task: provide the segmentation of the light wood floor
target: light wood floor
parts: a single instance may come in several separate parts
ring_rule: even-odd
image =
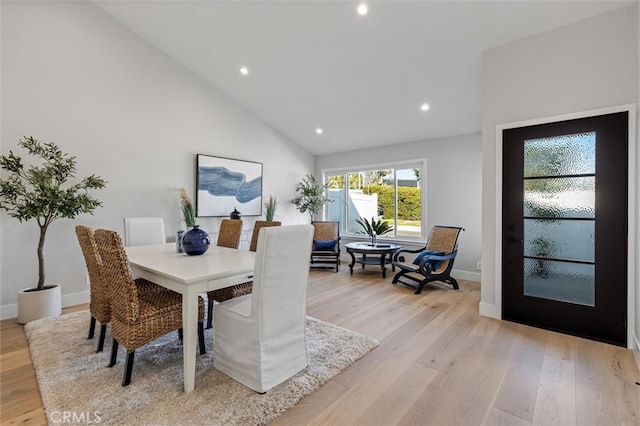
[[[430,285],[420,296],[406,288],[390,285],[391,277],[383,280],[377,268],[357,269],[352,277],[344,264],[340,272],[312,271],[308,295],[308,315],[375,337],[381,345],[274,421],[273,425],[495,425],[499,424],[520,425],[538,424],[559,425],[640,425],[640,373],[630,350],[596,342],[478,316],[479,283],[461,281],[460,291]],[[18,424],[42,425],[46,422],[22,327],[12,319],[1,322],[1,399],[1,425]],[[66,312],[88,308],[87,304],[64,310]]]

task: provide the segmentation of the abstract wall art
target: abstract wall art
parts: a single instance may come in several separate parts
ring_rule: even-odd
[[[228,217],[230,213],[236,209],[244,216],[260,216],[262,212],[262,163],[252,162],[198,154],[197,156],[196,209],[198,217],[224,216]]]

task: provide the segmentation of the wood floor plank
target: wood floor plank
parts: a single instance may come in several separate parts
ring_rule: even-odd
[[[356,420],[354,424],[367,425],[391,425],[398,424],[401,418],[411,405],[417,402],[419,397],[423,394],[424,390],[430,383],[436,375],[436,371],[430,368],[422,366],[418,364],[409,364],[410,368],[405,369],[404,373],[398,375],[384,390],[379,397],[370,403],[368,407]],[[370,389],[364,389],[366,393]]]
[[[30,366],[31,362],[29,350],[27,347],[22,347],[21,349],[17,349],[12,351],[0,354],[0,374],[8,370],[6,369],[13,369],[17,367]]]
[[[443,354],[449,361],[441,363],[436,377],[425,391],[419,403],[413,405],[401,420],[402,424],[480,424],[490,410],[496,389],[503,380],[506,366],[502,358],[513,352],[513,348],[518,335],[510,333],[498,333],[493,339],[469,334],[462,344]]]
[[[457,352],[467,339],[470,333],[477,324],[479,316],[467,314],[462,316],[437,339],[416,361],[426,366],[439,370],[445,368],[445,364],[450,363],[452,359],[451,352]]]
[[[577,423],[581,425],[585,424],[596,425],[613,425],[622,424],[615,399],[615,392],[605,352],[605,344],[579,338],[576,343],[576,401]]]
[[[355,383],[374,366],[381,362],[395,352],[404,343],[408,341],[412,341],[415,334],[420,330],[426,327],[430,320],[437,316],[446,309],[448,305],[442,304],[438,304],[435,308],[426,310],[402,323],[394,334],[385,338],[380,341],[380,346],[376,348],[365,357],[359,360],[344,372],[334,379],[346,386],[351,387]]]
[[[570,361],[574,361],[576,337],[554,332],[549,332],[547,336],[546,354],[562,360]]]
[[[518,329],[522,336],[518,341],[518,345],[510,361],[508,371],[495,403],[496,408],[528,421],[532,421],[540,381],[548,334],[546,331],[518,324],[505,325]]]
[[[533,416],[532,424],[549,425],[577,425],[575,393],[575,368],[573,362],[547,355],[545,355],[542,368],[542,373]]]
[[[14,415],[9,413],[5,413],[6,417],[10,417],[6,422],[1,414],[0,416],[0,421],[3,426],[5,425],[9,426],[13,425],[30,426],[43,426],[47,425],[44,410],[42,407],[38,408],[30,411],[20,415]]]
[[[313,420],[319,417],[324,410],[332,403],[337,400],[341,400],[348,388],[331,380],[310,395],[306,397],[293,407],[277,418],[271,424],[272,426],[285,425],[307,425],[312,424]]]
[[[616,402],[617,409],[621,424],[636,425],[640,425],[640,384],[640,370],[635,367],[633,358],[628,356],[628,349],[606,344],[603,348],[608,361],[609,373],[613,387],[614,398]]]
[[[33,418],[35,412],[37,417],[37,410],[43,408],[32,365],[27,365],[17,366],[14,368],[7,368],[0,376],[1,390],[0,411],[2,418],[2,425],[6,419],[11,419],[20,417]]]
[[[398,416],[412,404],[422,393],[424,389],[437,373],[433,370],[418,364],[406,363],[406,354],[396,354],[398,358],[390,358],[378,366],[365,378],[349,390],[340,400],[336,401],[320,416],[313,421],[314,424],[324,425],[347,424],[396,424]]]
[[[518,417],[495,408],[493,408],[487,421],[485,424],[493,426],[527,426],[533,424],[530,422],[525,420]]]

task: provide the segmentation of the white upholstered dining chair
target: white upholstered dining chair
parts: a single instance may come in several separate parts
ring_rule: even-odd
[[[164,222],[162,217],[126,217],[124,220],[124,244],[126,247],[142,245],[157,244],[162,244],[166,242]]]
[[[257,247],[252,293],[225,301],[214,306],[214,367],[260,394],[265,392],[307,367],[307,353],[305,332],[306,318],[306,297],[311,247],[314,229],[312,225],[294,225],[279,227],[260,228]]]

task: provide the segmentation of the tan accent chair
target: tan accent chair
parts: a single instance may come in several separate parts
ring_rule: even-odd
[[[96,321],[100,322],[101,326],[97,350],[96,352],[102,352],[104,345],[107,324],[111,321],[111,309],[109,292],[105,276],[104,267],[94,237],[94,232],[92,228],[82,225],[76,225],[75,230],[77,237],[85,262],[90,282],[90,310],[91,316],[88,339],[92,339],[94,336]],[[169,290],[141,278],[137,278],[135,282],[138,292],[152,292],[167,291]]]
[[[393,255],[392,265],[401,269],[392,280],[392,284],[400,283],[415,289],[415,294],[420,294],[426,284],[435,281],[444,282],[459,290],[458,282],[450,275],[457,252],[457,244],[459,235],[464,229],[460,227],[440,226],[434,226],[431,230],[427,243],[423,248],[416,250],[400,249]],[[408,263],[405,257],[406,253],[418,254],[412,263]],[[412,280],[415,284],[399,280],[405,278]]]
[[[335,221],[314,221],[312,224],[314,228],[314,232],[310,262],[312,267],[316,266],[335,265],[335,272],[338,272],[339,266],[341,262],[340,257],[340,243],[339,222]]]
[[[207,294],[208,300],[208,312],[206,329],[212,328],[213,314],[213,309],[214,301],[221,302],[237,297],[252,293],[253,281],[249,281],[244,283],[208,292]],[[264,227],[281,226],[281,221],[256,221],[254,227],[250,244],[249,250],[255,252],[258,240],[259,230]]]
[[[313,227],[309,225],[293,225],[289,226],[261,228],[259,232],[252,293],[217,304],[214,313],[215,318],[214,343],[214,367],[239,382],[259,393],[264,393],[308,366],[305,329],[306,325],[306,293],[308,282],[310,255],[313,232]],[[288,267],[282,267],[284,261]]]
[[[156,292],[157,293],[139,292],[132,275],[122,241],[116,232],[100,229],[95,231],[95,240],[104,265],[105,275],[108,284],[111,297],[111,326],[113,341],[109,367],[116,365],[118,345],[123,345],[127,352],[124,376],[122,386],[127,386],[131,383],[131,379],[135,350],[140,347],[172,331],[182,329],[182,296],[172,291]],[[198,330],[200,353],[205,353],[204,330],[203,324],[204,314],[204,299],[199,298],[198,321]]]

